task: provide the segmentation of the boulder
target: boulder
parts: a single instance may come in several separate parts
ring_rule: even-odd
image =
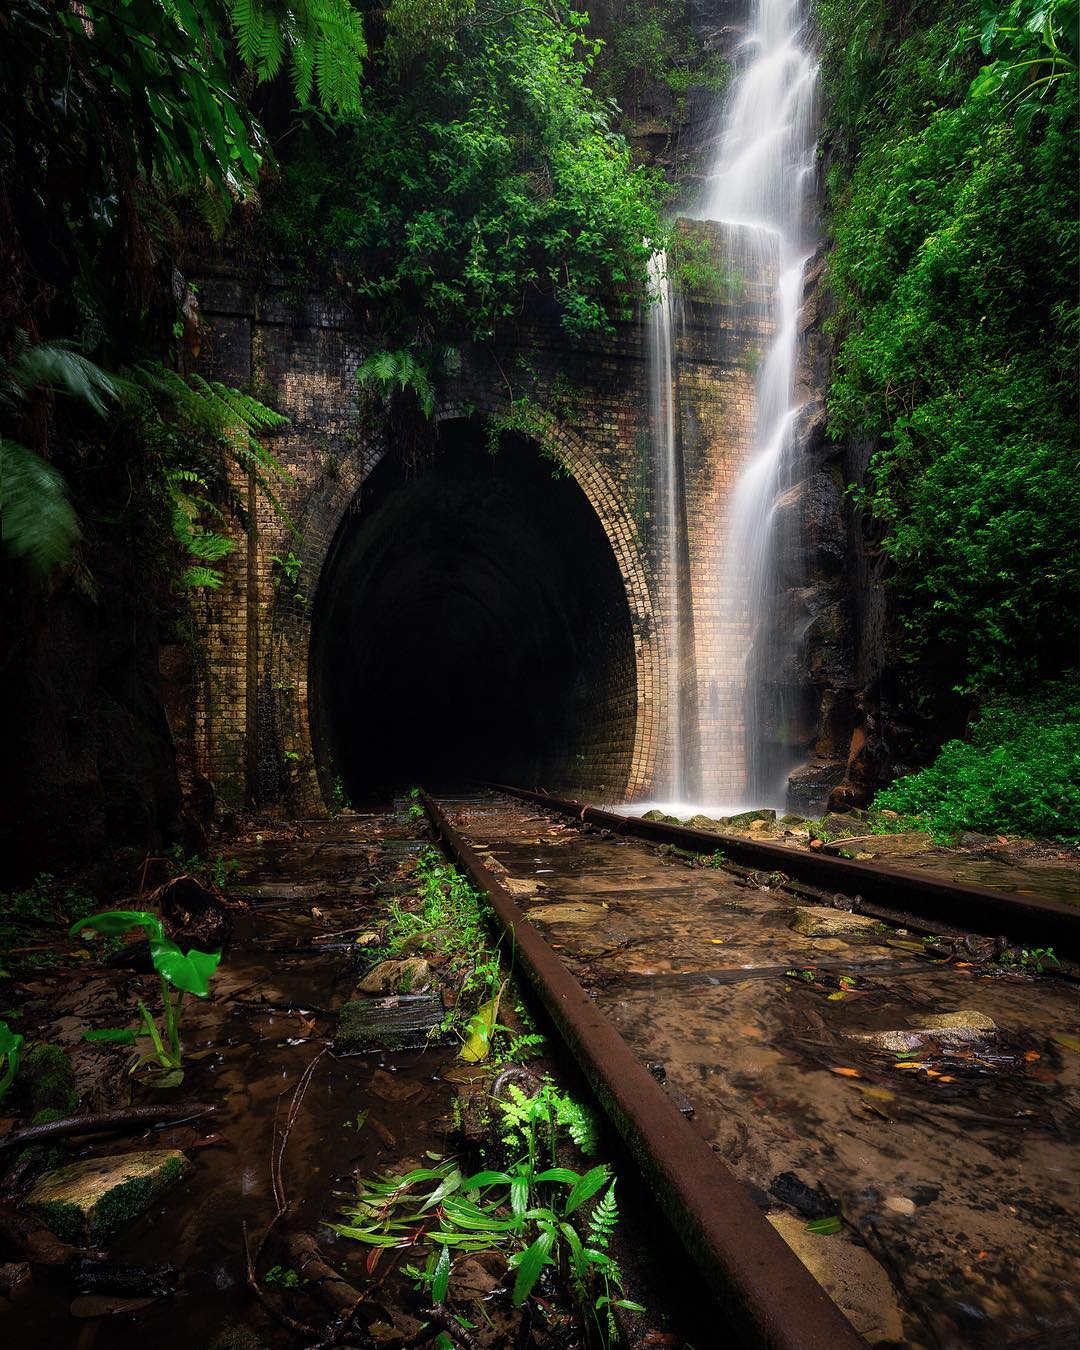
[[[400,960],[388,960],[380,963],[367,973],[357,986],[359,992],[373,995],[389,993],[419,993],[429,988],[431,983],[431,971],[428,962],[422,957],[413,956]]]
[[[85,1245],[99,1242],[146,1209],[156,1196],[181,1177],[188,1165],[184,1154],[176,1149],[157,1149],[88,1159],[63,1166],[47,1174],[38,1181],[28,1198],[27,1204],[57,1236],[65,1240]]]
[[[869,858],[892,858],[909,856],[925,852],[933,846],[931,836],[926,832],[913,831],[893,834],[852,836],[826,843],[824,847],[826,852],[835,855],[854,854]]]
[[[790,925],[791,930],[808,937],[841,937],[862,936],[881,931],[882,925],[875,919],[828,907],[807,906],[795,908]]]

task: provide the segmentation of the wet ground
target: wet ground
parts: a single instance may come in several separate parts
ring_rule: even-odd
[[[804,936],[792,930],[794,897],[724,870],[687,866],[638,841],[600,837],[519,802],[487,796],[441,800],[468,841],[503,878],[545,936],[672,1093],[868,1339],[931,1347],[1077,1344],[1080,1321],[1080,1177],[1076,1148],[1080,1132],[1080,1015],[1076,987],[1064,981],[931,957],[912,936],[880,926],[834,936]],[[973,1039],[909,1034],[930,1018],[957,1013],[978,1029],[990,1018],[996,1031],[976,1030]],[[843,1214],[840,1233],[814,1232],[807,1223]],[[869,1038],[889,1031],[900,1034],[882,1045]]]
[[[443,1121],[455,1088],[440,1077],[453,1061],[453,1049],[337,1058],[326,1051],[336,1009],[352,994],[356,970],[349,943],[394,892],[396,863],[419,849],[418,829],[384,815],[308,825],[248,838],[230,849],[242,866],[229,894],[252,901],[234,917],[232,937],[208,1001],[188,1000],[184,1015],[187,1079],[174,1097],[217,1105],[217,1113],[192,1124],[77,1149],[77,1156],[173,1145],[188,1151],[189,1175],[108,1245],[111,1259],[129,1263],[168,1262],[181,1272],[178,1293],[131,1314],[83,1318],[64,1279],[42,1275],[12,1303],[3,1322],[12,1344],[28,1347],[208,1346],[229,1319],[255,1325],[263,1345],[297,1344],[297,1337],[259,1311],[245,1286],[245,1234],[252,1248],[277,1211],[270,1170],[294,1092],[308,1068],[311,1076],[282,1158],[281,1178],[292,1227],[317,1234],[328,1257],[365,1287],[376,1310],[387,1278],[386,1327],[411,1336],[421,1322],[400,1312],[392,1258],[369,1277],[362,1268],[369,1250],[330,1237],[318,1224],[336,1219],[341,1196],[352,1193],[355,1175],[371,1176],[445,1145]],[[25,1026],[74,1049],[83,1103],[95,1107],[159,1100],[125,1078],[123,1049],[85,1046],[81,1034],[90,1026],[116,1025],[133,1003],[131,972],[81,970],[26,982]],[[294,1299],[279,1282],[265,1285],[267,1296],[302,1319],[312,1302]],[[270,1245],[261,1268],[281,1259]]]

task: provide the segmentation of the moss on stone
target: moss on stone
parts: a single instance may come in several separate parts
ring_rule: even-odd
[[[58,1237],[71,1242],[100,1242],[146,1209],[156,1196],[180,1178],[186,1167],[185,1157],[178,1150],[155,1150],[109,1158],[88,1159],[59,1168],[43,1177],[29,1197],[29,1205]]]
[[[46,1043],[35,1043],[24,1057],[20,1077],[21,1086],[28,1099],[33,1113],[51,1109],[68,1116],[74,1111],[77,1103],[74,1073],[67,1053],[59,1046]]]
[[[208,1345],[207,1350],[265,1350],[265,1343],[253,1329],[241,1323],[226,1322]]]

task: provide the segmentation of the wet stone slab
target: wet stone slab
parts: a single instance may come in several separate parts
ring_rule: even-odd
[[[437,993],[422,993],[413,995],[392,995],[384,998],[364,997],[348,1001],[341,1010],[333,1041],[334,1053],[345,1055],[364,1054],[379,1050],[394,1051],[420,1050],[439,1038],[439,1031],[445,1012],[441,996]]]

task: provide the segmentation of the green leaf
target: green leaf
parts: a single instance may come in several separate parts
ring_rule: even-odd
[[[151,940],[151,953],[155,969],[171,984],[178,989],[202,997],[207,997],[209,992],[209,982],[221,959],[221,952],[208,953],[192,948],[185,956],[176,944],[167,938],[162,937]]]
[[[549,1230],[542,1233],[523,1253],[519,1253],[513,1260],[517,1271],[512,1296],[512,1300],[515,1306],[520,1306],[530,1294],[544,1266],[551,1263],[550,1254],[555,1238],[555,1231]]]
[[[68,935],[73,936],[87,927],[108,936],[119,936],[140,927],[146,931],[151,941],[164,941],[164,930],[159,919],[152,914],[142,911],[106,911],[79,921],[72,925]]]
[[[444,1304],[448,1292],[451,1270],[451,1263],[450,1250],[448,1246],[443,1246],[435,1268],[432,1286],[432,1299],[435,1304]]]
[[[807,1222],[806,1232],[822,1235],[833,1235],[840,1232],[842,1227],[841,1221],[838,1216],[830,1216]]]
[[[505,1172],[493,1171],[482,1171],[463,1180],[461,1184],[461,1190],[467,1192],[476,1190],[497,1184],[508,1185],[510,1181],[509,1175]]]
[[[597,1193],[606,1183],[610,1176],[610,1168],[606,1165],[600,1165],[593,1168],[576,1182],[568,1195],[563,1213],[568,1215],[574,1212],[583,1203]]]
[[[0,1021],[0,1064],[5,1066],[3,1073],[0,1077],[0,1101],[4,1098],[16,1075],[21,1061],[21,1054],[25,1039],[20,1033],[13,1032],[5,1021]]]
[[[136,1040],[136,1032],[129,1028],[105,1028],[83,1032],[83,1040],[92,1043],[119,1044],[134,1044]]]

